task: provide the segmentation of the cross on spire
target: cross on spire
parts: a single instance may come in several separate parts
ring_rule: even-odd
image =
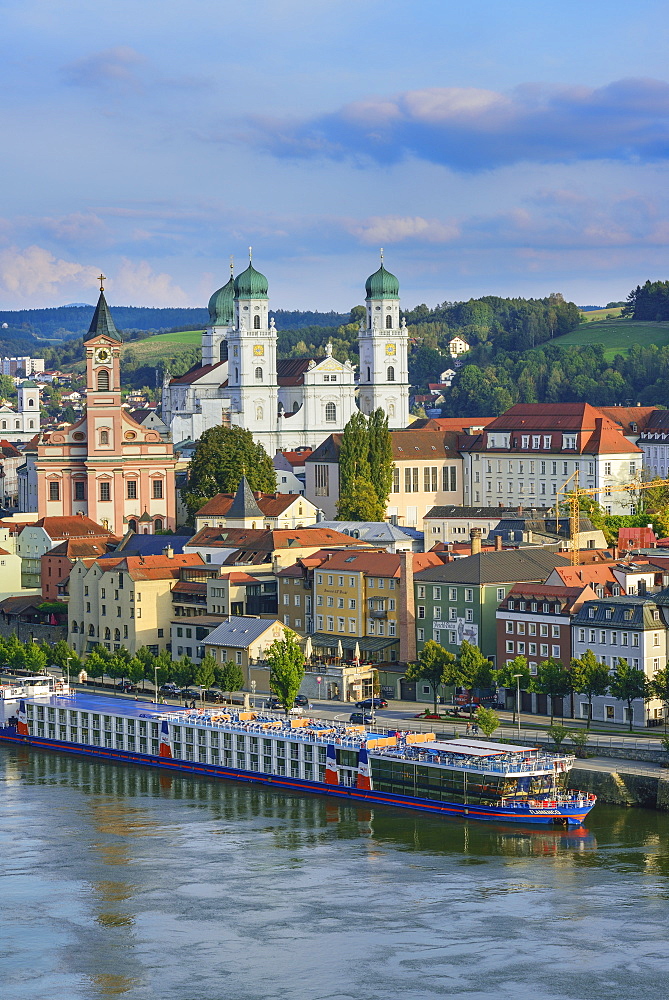
[[[382,266],[383,266],[384,260],[384,250],[381,246],[380,251],[380,261]]]
[[[252,264],[252,246],[249,246],[248,251],[249,249],[249,263]]]
[[[231,279],[234,275],[234,259],[233,255],[230,255],[230,264],[229,264],[231,275]]]
[[[100,282],[100,291],[102,292],[104,291],[104,287],[103,283],[106,279],[106,276],[101,272],[98,279]]]

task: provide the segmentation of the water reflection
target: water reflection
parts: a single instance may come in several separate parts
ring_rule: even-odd
[[[7,874],[0,929],[15,972],[4,973],[3,990],[15,1000],[62,996],[72,1000],[125,995],[137,1000],[233,997],[238,1000],[273,997],[383,1000],[400,994],[423,1000],[451,997],[531,996],[537,1000],[573,1000],[580,997],[653,996],[662,971],[669,971],[666,952],[655,944],[666,936],[669,887],[669,815],[597,806],[584,830],[536,829],[446,819],[408,810],[375,808],[241,784],[170,774],[14,748],[0,750],[0,852]],[[588,991],[583,991],[582,972],[588,970]]]

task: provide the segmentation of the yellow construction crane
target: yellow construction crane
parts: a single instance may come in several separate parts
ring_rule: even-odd
[[[568,507],[569,513],[569,544],[570,560],[573,565],[577,565],[579,560],[580,508],[580,498],[584,496],[594,496],[600,494],[608,495],[618,492],[628,492],[630,496],[636,492],[662,486],[669,486],[669,479],[656,479],[650,482],[643,482],[636,480],[620,486],[609,486],[594,488],[580,488],[579,483],[579,473],[577,469],[556,492],[556,527],[559,528],[560,495],[563,495],[562,503]]]

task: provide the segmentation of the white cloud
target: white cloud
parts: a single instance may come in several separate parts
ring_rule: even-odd
[[[34,299],[44,300],[53,298],[62,288],[75,285],[86,288],[94,287],[98,271],[95,267],[57,258],[47,249],[34,245],[22,250],[11,248],[0,252],[0,287],[13,299],[29,306]]]
[[[186,294],[173,280],[172,276],[166,273],[155,273],[147,261],[134,261],[123,257],[119,268],[111,277],[109,283],[110,294],[116,303],[150,305],[164,307],[189,305],[190,303]]]
[[[349,225],[348,231],[355,235],[365,244],[389,244],[406,241],[412,241],[424,243],[448,243],[460,236],[459,227],[453,223],[427,219],[417,216],[377,216]]]

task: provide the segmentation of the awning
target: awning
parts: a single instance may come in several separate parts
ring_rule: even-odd
[[[341,642],[344,650],[354,652],[356,643],[358,643],[361,653],[377,651],[391,647],[400,642],[398,637],[347,637],[335,634],[315,633],[310,636],[314,648],[328,648],[336,651],[338,642]]]

